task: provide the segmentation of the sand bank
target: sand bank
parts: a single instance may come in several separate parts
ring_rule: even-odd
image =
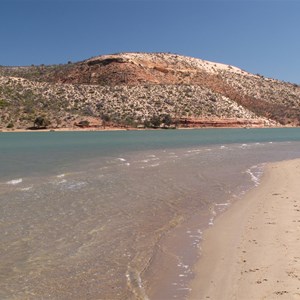
[[[242,300],[255,299],[300,299],[300,160],[293,160],[268,165],[260,185],[245,196],[242,200],[238,201],[226,212],[217,219],[214,226],[205,231],[201,252],[202,256],[195,269],[195,278],[191,284],[192,289],[190,299]]]

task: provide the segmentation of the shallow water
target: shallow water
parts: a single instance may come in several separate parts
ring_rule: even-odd
[[[0,185],[0,299],[130,299],[139,297],[144,299],[183,298],[188,294],[187,282],[192,278],[192,266],[199,253],[203,228],[212,225],[217,214],[227,208],[234,199],[238,199],[250,188],[258,184],[265,162],[300,157],[300,130],[220,130],[128,132],[108,133],[41,133],[0,135],[1,166]]]

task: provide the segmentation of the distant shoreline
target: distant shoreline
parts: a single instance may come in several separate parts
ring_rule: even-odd
[[[105,128],[101,127],[91,127],[83,128],[77,127],[79,128],[70,127],[56,128],[38,129],[34,130],[30,129],[0,129],[0,133],[25,132],[93,132],[97,131],[101,132],[110,131],[137,131],[170,130],[181,130],[214,129],[251,129],[274,128],[299,128],[299,126],[205,126],[201,127],[188,127],[166,128],[140,128],[130,127],[126,128],[122,127],[109,127]]]

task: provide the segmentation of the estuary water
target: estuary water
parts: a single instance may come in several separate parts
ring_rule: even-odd
[[[214,218],[234,201],[241,201],[243,194],[258,184],[263,172],[264,165],[268,162],[300,157],[300,128],[283,128],[279,129],[221,129],[142,131],[0,133],[0,299],[184,299],[189,293],[188,282],[193,276],[193,264],[200,254],[202,230],[209,226],[213,226]]]

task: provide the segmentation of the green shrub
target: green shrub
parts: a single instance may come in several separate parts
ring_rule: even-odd
[[[43,117],[40,116],[36,118],[34,122],[34,127],[37,128],[44,128],[50,125],[50,122],[46,119]]]
[[[153,127],[159,127],[161,124],[162,123],[161,120],[160,116],[155,115],[151,117],[150,122],[151,123]]]
[[[173,121],[170,115],[168,114],[166,114],[162,116],[162,124],[163,122],[165,126],[169,126],[173,124]]]
[[[8,106],[8,105],[7,101],[3,100],[0,99],[0,109],[4,108],[4,107]]]
[[[78,125],[78,126],[83,127],[89,127],[90,124],[88,120],[83,120],[79,122]]]

